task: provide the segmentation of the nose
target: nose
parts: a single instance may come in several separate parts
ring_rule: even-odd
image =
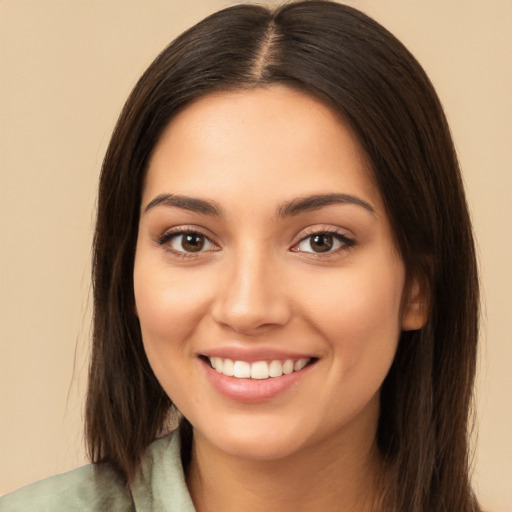
[[[248,249],[245,253],[238,256],[220,281],[219,289],[212,306],[212,314],[214,321],[226,328],[240,334],[253,335],[271,328],[286,325],[291,318],[291,307],[284,280],[283,274],[274,258],[260,254],[255,250]]]

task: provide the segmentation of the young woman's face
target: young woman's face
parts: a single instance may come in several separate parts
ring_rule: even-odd
[[[393,242],[389,224],[379,192],[369,177],[368,164],[357,140],[348,126],[319,101],[283,86],[205,96],[183,110],[168,126],[151,158],[143,195],[134,273],[136,307],[148,360],[167,394],[195,428],[197,439],[222,452],[246,458],[279,458],[330,440],[351,445],[373,441],[378,415],[379,390],[393,360],[401,328],[417,328],[415,314],[403,297],[405,270]]]

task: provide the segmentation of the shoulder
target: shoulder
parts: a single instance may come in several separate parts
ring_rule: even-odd
[[[131,490],[136,510],[167,512],[196,512],[186,484],[184,471],[181,460],[181,445],[179,431],[174,432],[153,442],[146,450],[139,469],[131,486]]]
[[[105,465],[92,465],[83,466],[83,467],[36,482],[0,498],[0,512],[52,512],[76,510],[85,511],[103,511],[107,510],[128,511],[133,510],[133,504],[129,490],[125,487],[112,469]]]
[[[71,511],[98,512],[111,511],[120,512],[147,511],[170,512],[194,512],[195,510],[186,485],[184,471],[181,463],[179,434],[177,431],[155,441],[147,447],[133,482],[129,487],[124,484],[115,472],[108,465],[94,464],[81,467],[72,471],[51,477],[29,485],[0,498],[0,512],[50,512]]]

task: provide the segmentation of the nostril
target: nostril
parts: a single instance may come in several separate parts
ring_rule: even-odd
[[[259,304],[253,302],[251,306],[245,307],[239,304],[219,304],[213,311],[213,318],[217,323],[225,328],[238,333],[247,334],[251,334],[265,330],[271,329],[273,327],[286,325],[291,317],[291,313],[290,309],[287,305],[274,303],[270,300]]]

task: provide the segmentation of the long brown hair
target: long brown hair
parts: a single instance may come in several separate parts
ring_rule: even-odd
[[[86,411],[86,435],[91,461],[111,463],[128,482],[133,476],[146,446],[164,430],[172,404],[153,374],[143,348],[139,324],[134,312],[133,267],[142,190],[149,157],[167,123],[193,99],[217,90],[237,90],[280,83],[299,89],[325,102],[352,125],[372,164],[373,176],[383,198],[398,247],[408,274],[424,281],[430,300],[428,322],[422,330],[402,333],[396,357],[382,388],[377,442],[389,473],[385,494],[388,509],[397,512],[472,512],[480,510],[470,488],[468,432],[477,350],[478,324],[478,284],[473,237],[457,159],[443,110],[429,79],[409,51],[383,27],[357,10],[334,2],[313,0],[291,3],[273,10],[253,5],[238,5],[213,14],[177,38],[154,61],[137,84],[124,107],[107,150],[101,174],[93,261],[94,317],[93,346]]]

